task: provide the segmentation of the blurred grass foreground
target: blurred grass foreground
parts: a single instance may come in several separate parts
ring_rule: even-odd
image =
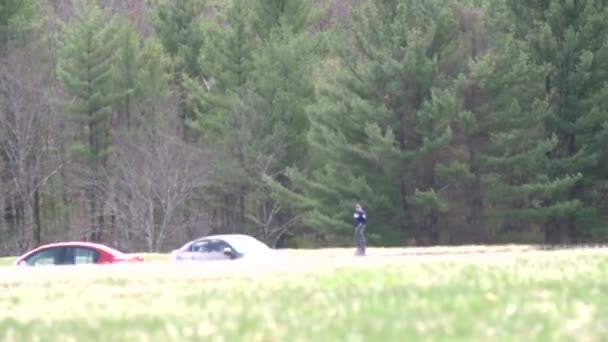
[[[363,258],[353,257],[350,249],[323,254],[289,253],[274,260],[171,264],[161,258],[138,265],[40,267],[34,268],[0,267],[0,341],[290,341],[602,341],[608,336],[608,249],[589,249],[558,251],[491,251],[471,253],[394,253],[370,250],[370,256]]]

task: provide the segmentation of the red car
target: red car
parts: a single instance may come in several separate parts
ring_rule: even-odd
[[[71,242],[62,242],[43,245],[32,250],[23,255],[16,260],[15,265],[20,266],[59,265],[92,264],[109,264],[125,262],[142,262],[143,258],[139,256],[130,256],[110,247],[97,243],[73,241]]]

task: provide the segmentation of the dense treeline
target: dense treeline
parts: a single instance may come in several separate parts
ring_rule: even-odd
[[[0,0],[0,254],[13,254],[46,242],[67,239],[98,241],[129,251],[163,251],[202,234],[245,231],[275,246],[315,246],[351,244],[350,216],[355,202],[363,203],[369,215],[369,241],[373,245],[533,242],[599,242],[608,239],[608,149],[608,1],[459,0],[236,0],[70,1]]]

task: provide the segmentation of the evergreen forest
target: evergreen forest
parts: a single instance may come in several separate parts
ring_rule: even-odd
[[[608,107],[608,0],[0,0],[0,255],[15,255],[44,243],[65,240],[96,241],[130,252],[166,252],[204,234],[247,233],[276,248],[348,247],[353,244],[352,212],[360,202],[368,215],[366,234],[370,246],[411,246],[524,243],[535,244],[603,243],[608,240],[608,150]]]

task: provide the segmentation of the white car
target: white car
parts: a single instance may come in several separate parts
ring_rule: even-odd
[[[251,236],[242,234],[219,234],[199,238],[188,242],[178,249],[172,251],[171,256],[171,261],[196,261],[236,259],[263,256],[269,255],[273,250],[265,244]]]

